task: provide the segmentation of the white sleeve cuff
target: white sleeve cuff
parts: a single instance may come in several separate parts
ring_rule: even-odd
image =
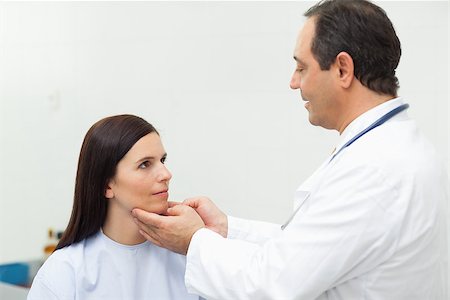
[[[245,227],[245,220],[238,218],[230,216],[227,216],[228,220],[228,229],[227,238],[234,239],[242,239],[243,235],[242,228]]]

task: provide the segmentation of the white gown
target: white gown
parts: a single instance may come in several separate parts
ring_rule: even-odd
[[[28,295],[28,300],[75,299],[85,300],[94,299],[127,299],[131,300],[150,299],[199,300],[198,296],[188,293],[184,284],[185,262],[185,257],[154,245],[148,242],[130,246],[120,244],[110,239],[100,231],[93,236],[80,242],[56,251],[48,258],[37,274]]]

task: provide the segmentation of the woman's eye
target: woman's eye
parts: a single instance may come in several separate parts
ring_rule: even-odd
[[[163,157],[162,157],[160,161],[161,161],[162,164],[164,164],[166,160],[167,157],[165,156]]]
[[[144,169],[149,167],[150,166],[150,162],[149,161],[145,161],[143,162],[139,165],[140,170],[141,169]]]

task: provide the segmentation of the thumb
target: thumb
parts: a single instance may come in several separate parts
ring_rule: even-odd
[[[183,204],[181,202],[169,201],[168,202],[168,207],[170,208],[175,206],[178,205]]]
[[[186,210],[193,209],[185,205],[175,205],[175,206],[168,208],[167,213],[168,216],[178,216],[184,214],[184,213],[188,211]]]
[[[182,203],[183,204],[191,207],[195,209],[198,208],[199,204],[198,198],[187,198],[189,199],[185,199]]]
[[[149,212],[146,211],[138,208],[134,208],[132,211],[132,215],[136,218],[141,222],[145,224],[157,227],[160,227],[158,226],[161,222],[163,217],[157,214]]]

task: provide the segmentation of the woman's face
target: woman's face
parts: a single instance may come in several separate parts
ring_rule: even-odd
[[[152,212],[160,214],[165,213],[168,207],[167,201],[168,197],[169,182],[171,178],[171,174],[164,164],[166,157],[166,153],[160,139],[159,135],[154,132],[145,136],[138,140],[123,158],[117,164],[115,177],[110,180],[106,190],[105,195],[109,200],[109,210],[123,210],[129,213],[133,208],[137,207]]]

